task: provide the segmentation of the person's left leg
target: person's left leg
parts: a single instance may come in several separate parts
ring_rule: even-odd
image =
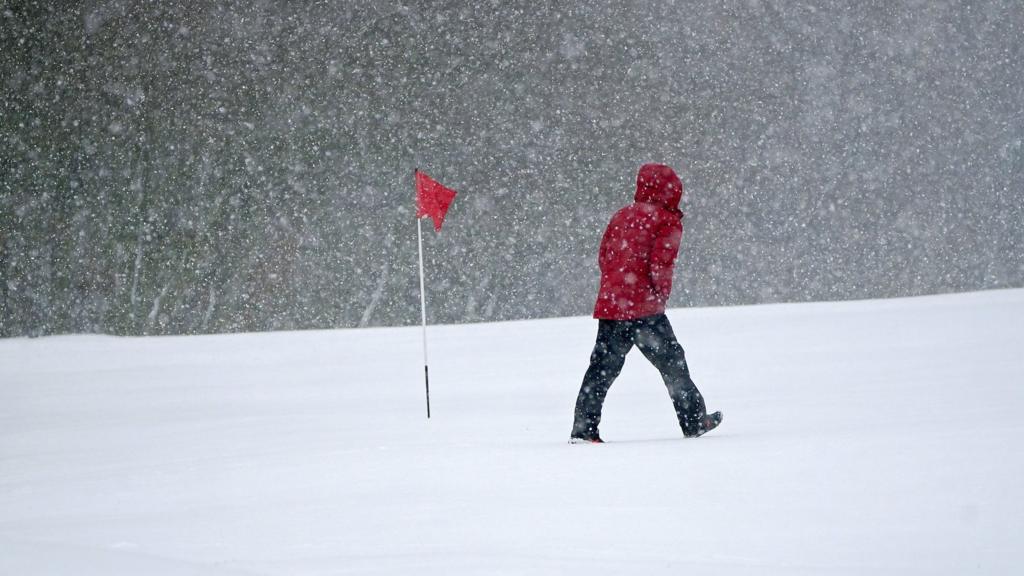
[[[702,395],[691,378],[683,349],[677,340],[670,323],[664,313],[639,320],[635,341],[636,345],[644,355],[660,371],[673,403],[681,430],[688,436],[697,434],[704,422],[706,414],[706,407]]]
[[[621,371],[627,354],[633,346],[632,323],[628,321],[600,320],[596,342],[590,358],[590,365],[584,377],[577,399],[574,412],[574,422],[571,434],[571,438],[594,439],[599,438],[598,427],[600,423],[603,404],[608,390]]]

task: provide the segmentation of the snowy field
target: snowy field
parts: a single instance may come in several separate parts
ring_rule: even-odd
[[[895,300],[678,310],[669,313],[709,407],[725,411],[723,427],[698,440],[682,440],[660,378],[635,350],[607,399],[602,446],[568,446],[573,404],[597,327],[587,318],[431,327],[432,420],[425,420],[419,328],[148,338],[81,336],[0,340],[0,575],[191,575],[738,574],[1024,574],[1024,289]]]

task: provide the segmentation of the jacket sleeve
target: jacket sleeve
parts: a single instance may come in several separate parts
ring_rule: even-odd
[[[674,266],[678,253],[682,232],[682,222],[680,218],[671,218],[658,229],[650,255],[650,272],[651,282],[657,296],[663,304],[667,302],[672,289]]]
[[[610,222],[602,236],[599,248],[598,261],[599,267],[602,273],[605,269],[609,259],[609,251],[610,237],[612,233],[614,225],[614,222]]]

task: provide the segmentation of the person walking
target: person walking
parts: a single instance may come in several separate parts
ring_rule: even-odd
[[[600,287],[593,315],[599,321],[596,343],[576,401],[570,443],[602,443],[599,428],[604,400],[611,385],[620,373],[627,354],[635,345],[660,372],[667,388],[684,437],[698,437],[718,426],[722,420],[722,412],[707,414],[704,399],[691,378],[684,352],[664,311],[672,288],[673,270],[681,239],[683,214],[678,207],[683,193],[682,183],[672,168],[663,164],[645,164],[639,169],[634,202],[616,212],[605,230],[599,249]]]

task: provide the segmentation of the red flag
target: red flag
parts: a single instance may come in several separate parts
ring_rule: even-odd
[[[447,188],[420,171],[415,170],[415,178],[417,197],[417,218],[428,216],[433,219],[435,231],[440,231],[446,213],[456,194],[454,190]]]

